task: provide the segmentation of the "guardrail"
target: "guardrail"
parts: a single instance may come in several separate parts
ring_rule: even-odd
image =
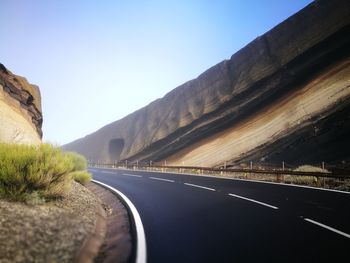
[[[221,176],[240,179],[264,181],[291,184],[304,185],[327,189],[350,191],[350,171],[348,170],[337,168],[329,172],[323,168],[324,172],[314,172],[296,171],[283,165],[282,168],[269,165],[268,168],[264,167],[254,168],[252,166],[245,168],[226,168],[224,167],[216,168],[193,166],[179,166],[159,165],[155,165],[151,163],[147,164],[121,162],[115,163],[95,163],[89,162],[89,167],[118,168],[136,170],[166,172],[189,174]],[[324,167],[324,163],[322,163],[322,167]]]
[[[310,172],[298,171],[286,169],[263,169],[241,168],[216,168],[193,166],[179,166],[157,165],[148,165],[136,164],[128,163],[130,164],[112,163],[89,163],[90,166],[99,167],[121,168],[139,170],[162,170],[166,171],[169,170],[176,171],[180,173],[191,171],[195,173],[203,174],[204,172],[226,174],[238,173],[262,175],[274,175],[277,177],[277,181],[279,181],[279,176],[287,175],[296,176],[302,176],[327,178],[346,179],[350,179],[350,171],[344,170],[341,172]]]

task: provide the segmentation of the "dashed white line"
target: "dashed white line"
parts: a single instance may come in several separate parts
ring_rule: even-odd
[[[312,223],[319,226],[336,233],[345,237],[350,238],[350,235],[346,233],[329,226],[323,224],[308,218],[304,218],[305,221]]]
[[[249,201],[265,206],[273,209],[278,209],[278,207],[270,205],[266,203],[265,203],[252,199],[237,195],[230,193],[227,195],[234,197]]]
[[[150,179],[163,181],[170,182],[174,183],[176,181],[172,180],[166,179],[154,177],[149,177]]]
[[[270,184],[280,186],[293,187],[304,188],[314,190],[318,190],[331,192],[335,192],[345,194],[350,194],[350,192],[343,191],[331,189],[327,189],[314,187],[308,186],[290,184],[286,184],[273,182],[261,181],[250,179],[245,179],[233,178],[225,176],[218,176],[202,174],[181,173],[177,172],[170,172],[152,171],[148,171],[142,170],[142,172],[147,173],[171,174],[175,174],[186,175],[197,177],[203,177],[219,179],[223,180],[227,180],[240,181],[254,183]],[[115,168],[106,168],[109,169],[117,169]]]
[[[117,174],[115,172],[105,171],[100,171],[103,173],[112,174]]]
[[[136,177],[140,178],[144,176],[132,174],[122,174],[126,176]]]
[[[194,187],[203,189],[213,191],[217,191],[215,189],[202,186],[194,184],[186,183],[183,184]]]

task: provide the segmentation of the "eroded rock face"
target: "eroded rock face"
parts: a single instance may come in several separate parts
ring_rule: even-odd
[[[42,132],[41,128],[42,124],[41,98],[39,89],[37,86],[29,84],[25,78],[12,74],[4,65],[0,64],[0,120],[1,124],[0,129],[0,142],[27,143],[41,143]]]
[[[78,151],[90,159],[103,161],[126,160],[147,160],[160,161],[167,160],[168,164],[179,165],[183,164],[190,165],[217,166],[225,162],[236,163],[248,160],[254,160],[274,162],[282,160],[291,162],[299,161],[304,153],[305,160],[316,161],[336,161],[349,159],[350,139],[334,139],[334,136],[349,134],[350,98],[350,2],[345,0],[323,1],[316,1],[255,40],[236,53],[231,58],[216,65],[199,76],[175,89],[162,98],[120,120],[105,126],[96,132],[65,146],[66,149]],[[336,130],[343,132],[330,132],[333,118],[337,120]],[[331,154],[336,148],[341,154]]]

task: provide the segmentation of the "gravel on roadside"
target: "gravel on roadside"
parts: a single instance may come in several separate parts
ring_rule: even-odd
[[[76,253],[82,245],[86,237],[94,231],[96,216],[96,208],[100,205],[98,200],[95,195],[86,188],[73,181],[72,190],[63,198],[37,205],[30,205],[22,203],[0,200],[0,263],[41,262],[57,263],[72,262]]]

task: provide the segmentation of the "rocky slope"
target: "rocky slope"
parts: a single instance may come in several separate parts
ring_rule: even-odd
[[[237,163],[249,160],[257,161],[278,162],[282,160],[293,163],[300,162],[336,162],[350,160],[350,140],[347,135],[350,130],[350,47],[350,2],[345,0],[321,0],[312,3],[271,30],[253,41],[236,53],[229,59],[214,66],[196,78],[178,87],[164,97],[118,121],[114,122],[83,138],[64,146],[65,149],[78,151],[90,159],[103,161],[128,160],[151,160],[160,162],[166,160],[168,164],[187,165],[219,166],[224,162]]]
[[[1,124],[0,129],[0,141],[3,142],[26,143],[37,143],[41,142],[42,132],[41,128],[42,124],[41,98],[39,89],[37,86],[29,84],[25,78],[12,74],[4,65],[0,64],[0,120]]]

